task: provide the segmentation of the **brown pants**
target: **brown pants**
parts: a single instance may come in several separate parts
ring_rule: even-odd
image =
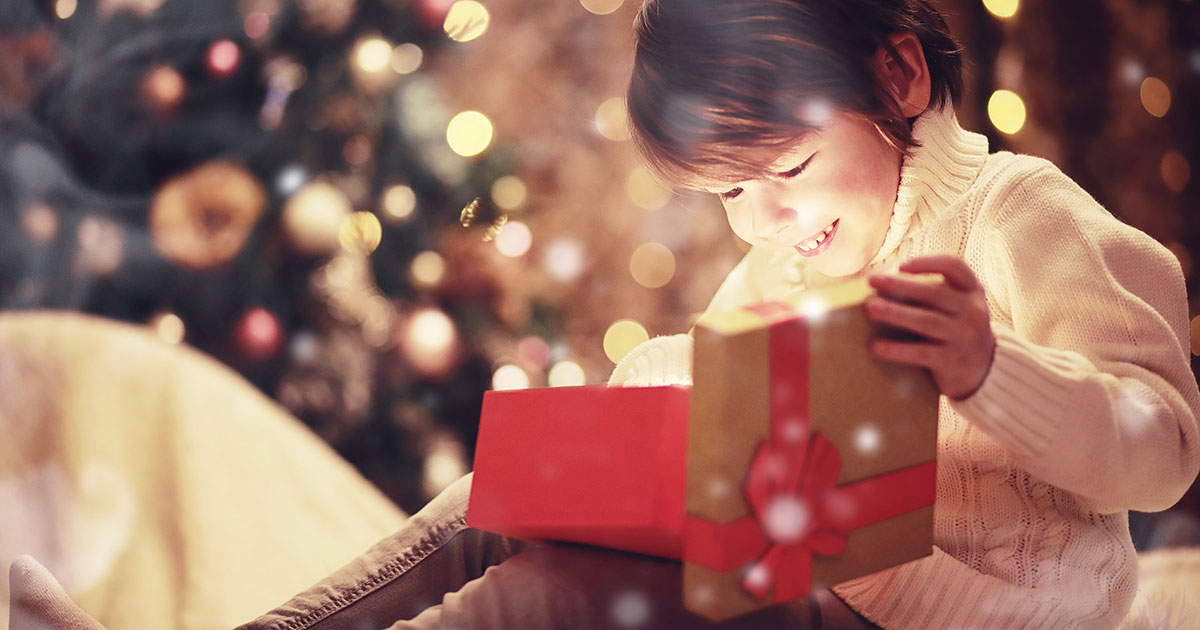
[[[414,516],[397,532],[342,569],[274,611],[237,630],[413,630],[418,629],[495,630],[708,629],[875,629],[827,590],[807,599],[773,607],[717,625],[682,609],[681,570],[679,562],[616,551],[574,545],[532,544],[468,528],[463,522],[470,480],[469,475],[451,486]]]

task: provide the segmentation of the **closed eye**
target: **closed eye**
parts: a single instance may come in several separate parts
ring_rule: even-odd
[[[728,201],[740,196],[743,191],[743,189],[739,187],[735,187],[725,192],[719,193],[719,197],[723,200]]]
[[[808,158],[801,164],[790,170],[777,174],[778,177],[784,179],[791,179],[801,174],[806,169],[816,156],[816,152]]]

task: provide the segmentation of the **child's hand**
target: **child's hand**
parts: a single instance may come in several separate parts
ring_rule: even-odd
[[[899,271],[911,273],[940,273],[945,281],[941,283],[924,283],[888,275],[871,275],[868,282],[879,293],[865,301],[868,318],[877,323],[913,332],[924,338],[919,341],[908,342],[876,339],[870,343],[875,356],[897,363],[926,366],[930,370],[941,393],[953,399],[967,398],[978,389],[990,369],[995,345],[984,291],[974,274],[962,259],[952,256],[931,256],[911,260],[902,264]]]

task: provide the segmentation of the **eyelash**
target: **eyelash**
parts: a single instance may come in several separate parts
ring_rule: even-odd
[[[783,173],[778,174],[780,179],[792,179],[804,172],[815,157],[816,152],[800,165]],[[725,201],[731,200],[737,198],[744,191],[740,187],[736,187],[728,191],[719,194],[720,198]]]

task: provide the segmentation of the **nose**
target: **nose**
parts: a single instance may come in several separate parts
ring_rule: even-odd
[[[796,224],[798,213],[783,197],[780,191],[768,185],[761,191],[752,216],[754,233],[757,237],[772,241],[777,240],[792,228]]]

